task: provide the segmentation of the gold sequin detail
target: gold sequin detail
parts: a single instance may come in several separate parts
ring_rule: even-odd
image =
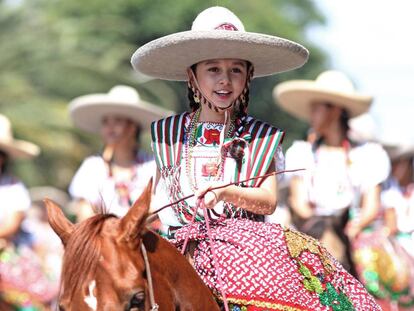
[[[302,308],[301,309],[276,303],[267,302],[254,300],[231,298],[227,297],[227,301],[230,303],[238,304],[240,305],[247,306],[249,305],[258,307],[263,308],[267,308],[271,310],[286,311],[307,311]],[[217,298],[223,301],[221,295]]]
[[[304,251],[308,251],[313,254],[317,255],[321,261],[325,271],[328,275],[332,273],[336,270],[329,258],[326,249],[320,245],[320,243],[315,239],[307,235],[300,232],[285,228],[284,230],[287,247],[291,257],[297,259]]]

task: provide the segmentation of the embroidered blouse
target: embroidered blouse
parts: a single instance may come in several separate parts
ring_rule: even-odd
[[[131,180],[116,180],[108,173],[108,167],[101,156],[91,156],[85,159],[73,178],[69,188],[69,192],[72,198],[83,199],[96,206],[103,206],[109,210],[107,211],[120,217],[124,216],[129,209],[134,200],[138,198],[155,172],[155,164],[154,159],[143,153],[137,154],[137,163],[133,169],[135,172]]]
[[[284,161],[280,143],[284,135],[282,131],[265,123],[249,117],[243,137],[247,137],[249,141],[244,150],[244,154],[240,167],[226,148],[222,156],[222,162],[217,171],[214,165],[220,156],[220,134],[223,130],[224,124],[219,123],[201,122],[197,124],[194,147],[190,148],[188,142],[191,115],[187,113],[178,115],[152,123],[152,145],[161,177],[156,190],[156,199],[157,205],[162,206],[178,200],[187,195],[192,194],[195,190],[212,181],[227,183],[265,174],[268,170],[273,159],[275,159],[276,170],[282,170],[284,166]],[[165,209],[158,214],[163,224],[176,227],[187,223],[191,220],[195,204],[195,198],[193,197],[170,208]],[[219,202],[214,209],[208,211],[211,218],[228,217],[240,217],[259,220],[263,218],[224,202]],[[254,181],[239,186],[252,187],[259,187],[259,182]],[[196,216],[196,220],[204,219],[201,209]]]
[[[388,176],[390,169],[390,165],[388,157],[386,153],[380,145],[375,143],[367,143],[353,147],[346,153],[343,149],[333,148],[323,146],[319,147],[317,151],[313,151],[310,143],[303,141],[297,141],[287,150],[286,157],[286,165],[287,169],[293,169],[304,168],[305,170],[288,176],[302,176],[308,193],[308,199],[315,207],[315,211],[316,215],[332,215],[345,208],[353,206],[357,208],[361,193],[383,182]]]

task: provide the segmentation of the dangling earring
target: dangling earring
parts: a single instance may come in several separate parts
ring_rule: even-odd
[[[241,93],[240,98],[241,104],[244,106],[246,102],[246,99],[243,93],[242,95]]]
[[[194,87],[192,82],[190,81],[192,80],[189,80],[188,85],[191,90],[193,94],[193,98],[194,102],[198,104],[200,103],[200,99],[198,95],[197,94],[195,87]]]
[[[193,98],[195,103],[199,104],[200,102],[200,98],[195,94],[194,93]]]

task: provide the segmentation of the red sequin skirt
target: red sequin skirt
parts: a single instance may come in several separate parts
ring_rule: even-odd
[[[189,236],[190,241],[197,241],[194,253],[194,267],[202,279],[212,291],[218,300],[222,298],[216,271],[220,269],[225,292],[229,303],[239,306],[233,310],[307,310],[311,311],[324,310],[353,310],[370,311],[381,310],[374,300],[357,280],[352,276],[320,245],[318,241],[302,233],[290,229],[286,229],[276,224],[257,222],[245,219],[228,219],[211,223],[211,233],[219,263],[219,267],[214,267],[205,224],[200,222],[183,227],[176,232],[173,242],[177,248],[181,248],[185,239]]]

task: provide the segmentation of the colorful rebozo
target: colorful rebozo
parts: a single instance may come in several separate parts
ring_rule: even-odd
[[[159,180],[154,201],[161,206],[195,192],[198,199],[189,199],[159,212],[160,221],[169,226],[171,242],[180,248],[189,239],[188,255],[196,271],[227,310],[380,310],[372,298],[356,280],[316,241],[303,234],[261,221],[264,215],[272,213],[276,205],[276,191],[277,179],[275,175],[212,191],[210,187],[266,174],[283,168],[283,155],[280,147],[284,131],[247,115],[250,79],[293,69],[302,66],[307,61],[308,51],[299,44],[275,36],[246,32],[242,23],[233,13],[223,7],[212,7],[200,13],[194,21],[191,30],[159,38],[139,48],[132,57],[133,67],[144,74],[162,79],[187,81],[191,111],[152,123],[153,148],[158,166]]]

